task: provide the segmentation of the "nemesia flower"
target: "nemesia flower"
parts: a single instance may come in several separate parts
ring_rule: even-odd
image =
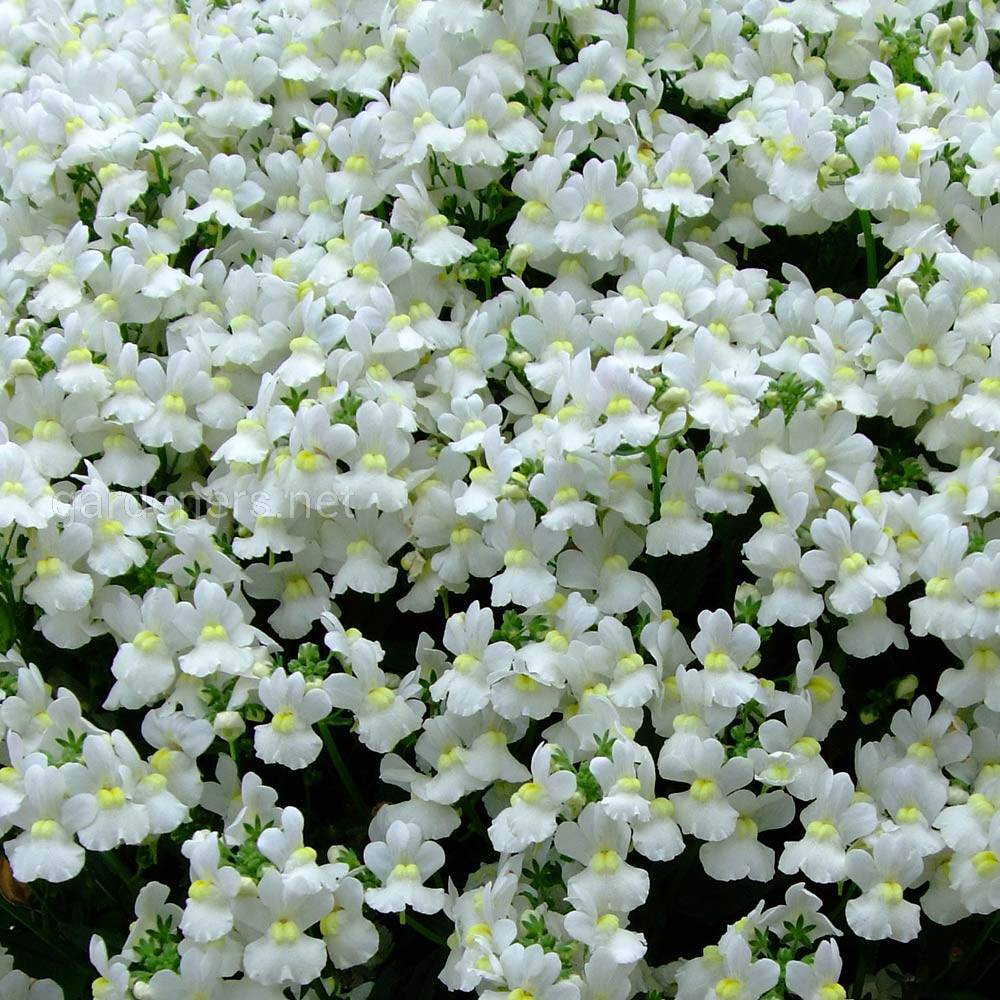
[[[1000,296],[1000,86],[993,58],[1000,18],[991,0],[600,3],[595,0],[403,0],[396,4],[43,2],[0,9],[0,787],[1,888],[19,915],[0,950],[0,997],[58,1000],[89,981],[96,1000],[380,996],[406,979],[494,1000],[754,1000],[784,992],[808,1000],[846,1000],[848,982],[873,991],[962,992],[1000,904]],[[652,898],[697,918],[700,869],[734,890],[714,896],[717,924],[681,956],[659,950]],[[925,975],[960,920],[968,961]],[[56,926],[60,957],[38,982],[38,940]],[[776,892],[774,870],[800,880]]]

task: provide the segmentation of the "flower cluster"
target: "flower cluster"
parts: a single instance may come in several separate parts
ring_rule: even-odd
[[[1000,17],[993,0],[731,0],[400,0],[385,4],[292,0],[0,0],[0,649],[0,833],[14,883],[86,883],[92,859],[122,873],[135,915],[89,944],[96,1000],[363,996],[394,957],[394,922],[427,936],[444,986],[495,1000],[846,998],[858,939],[906,942],[937,926],[1000,911],[1000,81],[993,67]],[[694,895],[708,882],[758,883],[760,904],[693,960],[652,943],[664,878]],[[49,1000],[62,991],[1,959],[0,996]]]

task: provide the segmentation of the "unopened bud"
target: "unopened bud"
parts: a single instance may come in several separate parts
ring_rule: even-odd
[[[503,486],[500,492],[502,498],[513,501],[518,501],[527,499],[527,492],[523,487],[513,483],[508,483]]]
[[[896,288],[896,292],[901,304],[914,295],[919,294],[919,289],[916,283],[911,279],[907,277],[903,277],[898,282]]]
[[[825,416],[833,414],[839,407],[839,403],[835,396],[830,393],[824,393],[816,402],[815,407],[818,412]]]
[[[940,53],[950,45],[952,34],[950,26],[945,22],[934,27],[929,36],[928,45],[931,51]]]
[[[948,805],[962,805],[969,801],[969,793],[960,786],[954,785],[949,785],[947,793],[947,801]]]
[[[838,152],[833,154],[827,159],[826,163],[833,172],[840,174],[846,173],[853,167],[853,162],[849,156],[844,153]]]
[[[246,727],[243,718],[237,711],[218,711],[213,721],[213,732],[227,741],[236,739],[244,732]]]
[[[656,403],[657,408],[663,412],[669,412],[679,407],[684,405],[689,401],[690,397],[688,390],[681,386],[674,386],[669,388],[665,391],[657,398]]]
[[[897,682],[895,690],[895,697],[899,700],[907,700],[913,697],[918,687],[919,683],[918,679],[914,674],[909,674]]]
[[[526,243],[518,243],[512,247],[508,256],[508,267],[514,274],[521,275],[534,252],[533,245]]]

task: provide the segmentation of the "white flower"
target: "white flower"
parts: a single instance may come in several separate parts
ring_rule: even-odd
[[[304,984],[316,978],[324,967],[327,956],[325,944],[322,940],[305,933],[331,910],[333,896],[327,889],[305,893],[274,868],[264,872],[257,887],[257,898],[251,901],[243,918],[261,935],[247,943],[242,961],[247,974],[254,981],[263,985]]]
[[[625,72],[625,63],[619,50],[606,39],[580,49],[576,63],[561,70],[556,78],[558,83],[571,95],[571,100],[560,108],[560,115],[564,121],[585,124],[599,118],[612,125],[620,124],[628,118],[629,112],[625,103],[609,96]]]
[[[284,668],[279,667],[271,675],[260,682],[258,694],[262,704],[272,713],[271,722],[255,727],[254,743],[257,756],[266,763],[279,763],[292,769],[304,768],[314,761],[323,745],[320,738],[311,727],[326,717],[331,709],[331,699],[322,687],[307,687],[306,678],[300,673],[286,674]]]
[[[651,556],[686,555],[704,548],[712,537],[712,527],[702,517],[696,500],[697,490],[703,483],[698,474],[697,454],[690,450],[671,452],[666,464],[664,480],[661,489],[661,518],[652,523],[647,534],[646,552]]]
[[[626,825],[613,819],[594,804],[588,804],[575,823],[561,823],[556,831],[555,844],[559,852],[584,867],[567,878],[568,899],[574,903],[580,900],[593,900],[603,910],[627,913],[644,903],[649,891],[649,876],[643,869],[629,865],[625,860],[628,853],[630,831]]]
[[[278,69],[269,57],[258,55],[257,39],[240,40],[232,35],[221,39],[216,58],[205,60],[198,68],[198,78],[216,97],[201,104],[199,113],[214,134],[223,135],[254,128],[271,118],[271,106],[257,99],[275,78]]]
[[[675,208],[683,217],[697,217],[706,214],[712,206],[712,198],[698,192],[712,176],[712,168],[704,152],[704,140],[695,133],[678,133],[671,141],[667,152],[657,160],[656,177],[659,186],[645,189],[642,196],[643,206],[659,212],[669,212]]]
[[[840,986],[838,981],[841,977],[842,963],[836,941],[828,940],[820,943],[815,953],[814,961],[810,963],[798,960],[791,960],[785,968],[785,983],[792,992],[803,1000],[833,1000],[847,995],[845,990]]]
[[[735,707],[748,702],[758,691],[758,680],[744,668],[760,647],[760,636],[753,627],[745,623],[734,624],[727,612],[720,610],[715,612],[703,611],[698,616],[699,631],[692,642],[691,649],[705,668],[704,680],[705,692],[713,702],[726,707]]]
[[[791,797],[780,791],[769,792],[756,797],[752,791],[744,789],[733,793],[728,802],[738,813],[735,831],[731,836],[719,841],[703,844],[699,852],[699,858],[707,874],[719,880],[730,881],[742,878],[748,878],[758,881],[769,881],[774,875],[774,850],[757,840],[757,832],[783,828],[789,824],[794,815],[794,803]]]
[[[374,652],[358,648],[351,662],[353,673],[333,674],[324,679],[323,688],[333,707],[348,710],[356,716],[359,737],[366,746],[379,753],[387,752],[406,736],[419,728],[425,706],[415,697],[419,691],[415,671],[408,674],[395,688],[388,686],[389,678],[379,667]]]
[[[498,507],[496,520],[489,523],[484,530],[484,538],[489,545],[503,554],[504,570],[492,580],[492,605],[499,607],[512,603],[526,607],[545,601],[555,593],[556,579],[547,564],[564,545],[564,535],[536,524],[533,510],[527,502],[502,501]]]
[[[183,645],[189,649],[179,657],[179,665],[184,672],[197,677],[205,677],[220,669],[233,673],[242,673],[253,663],[252,645],[256,637],[253,629],[245,623],[242,609],[238,604],[228,598],[223,587],[207,578],[201,578],[195,586],[192,603],[180,602],[174,612],[174,625]]]
[[[192,879],[180,927],[185,936],[199,943],[217,941],[231,931],[234,921],[232,905],[242,885],[241,876],[234,868],[227,866],[220,867],[220,848],[217,834],[203,831],[183,845],[182,852],[189,858]]]
[[[881,332],[872,340],[871,351],[876,364],[876,379],[896,397],[941,403],[957,394],[962,379],[954,367],[965,347],[964,339],[951,329],[955,318],[952,304],[938,296],[925,303],[916,295],[912,295],[903,303],[902,314],[887,312],[883,315]]]
[[[777,983],[780,970],[778,964],[770,959],[752,960],[750,947],[745,938],[737,934],[727,934],[720,945],[721,963],[717,977],[706,996],[714,1000],[757,1000]]]
[[[243,213],[262,199],[264,192],[258,184],[246,178],[246,165],[242,156],[218,154],[210,161],[208,170],[200,169],[192,171],[185,178],[184,189],[190,197],[197,202],[197,207],[186,210],[185,217],[196,223],[206,222],[213,217],[221,224],[237,228],[250,228],[250,219]]]
[[[526,782],[511,796],[510,805],[498,814],[489,828],[490,840],[496,850],[506,852],[520,851],[531,844],[544,842],[556,832],[556,816],[564,803],[576,791],[576,777],[571,771],[550,771],[553,748],[543,743],[534,752],[531,763],[531,780]]]
[[[919,929],[920,907],[904,898],[904,890],[922,880],[923,864],[922,859],[903,838],[891,833],[876,839],[872,853],[862,850],[853,850],[848,853],[845,874],[862,889],[861,897],[848,901],[846,915],[849,926],[860,936],[870,940],[877,940],[889,937],[899,941],[909,941],[917,936]]]
[[[64,882],[80,873],[84,863],[84,850],[73,838],[78,832],[93,821],[98,808],[94,797],[82,793],[67,797],[66,779],[60,768],[34,763],[27,767],[23,777],[24,801],[17,815],[22,832],[6,843],[5,847],[15,879],[22,882],[29,882],[37,878],[52,882]]]
[[[436,700],[447,702],[448,710],[462,716],[470,716],[484,708],[489,702],[491,681],[498,674],[505,672],[513,661],[514,647],[508,642],[491,642],[495,624],[494,616],[490,608],[481,608],[478,601],[472,603],[466,611],[450,616],[444,628],[443,643],[453,657],[450,667],[441,673],[431,686],[430,693]]]
[[[423,882],[441,868],[445,860],[445,852],[436,842],[425,840],[418,825],[397,820],[390,825],[383,841],[373,841],[366,846],[364,853],[365,865],[382,881],[382,887],[366,889],[365,900],[373,909],[383,913],[400,912],[409,907],[420,913],[435,913],[443,906],[444,889],[426,887]]]
[[[802,841],[787,841],[778,863],[779,869],[787,875],[800,871],[813,881],[824,883],[840,881],[846,873],[847,847],[859,838],[873,832],[876,822],[875,808],[867,801],[852,802],[854,791],[849,774],[828,771],[820,781],[815,800],[802,811],[799,817],[806,834]]]
[[[614,163],[589,160],[580,174],[572,174],[565,184],[552,198],[552,210],[560,221],[555,226],[554,237],[560,249],[567,253],[588,254],[602,261],[613,259],[621,249],[624,238],[613,223],[637,204],[638,196],[635,186],[629,182],[617,183]]]
[[[688,791],[671,793],[669,800],[676,810],[677,821],[684,832],[706,841],[721,841],[733,834],[736,829],[740,814],[730,801],[732,794],[753,780],[753,767],[745,757],[733,757],[727,760],[724,747],[717,739],[688,743],[686,756],[661,758],[660,769],[664,777],[689,784]]]
[[[801,564],[802,573],[814,587],[830,581],[835,585],[827,591],[826,599],[832,609],[844,615],[866,611],[875,599],[889,596],[899,586],[899,576],[891,560],[894,554],[877,521],[869,516],[861,517],[852,524],[837,509],[830,509],[824,518],[817,518],[810,524],[810,534],[819,548],[804,553]]]
[[[906,210],[914,208],[920,200],[919,178],[905,174],[903,168],[911,165],[906,140],[900,133],[890,112],[883,108],[877,107],[871,111],[867,124],[861,126],[846,136],[845,143],[848,151],[860,168],[860,173],[848,177],[845,182],[846,195],[856,207],[867,210],[877,210],[889,207]]]
[[[541,945],[535,944],[526,947],[519,943],[512,943],[502,950],[498,958],[498,978],[506,985],[501,991],[487,990],[480,995],[486,1000],[503,1000],[513,992],[519,996],[530,995],[539,1000],[576,1000],[579,996],[578,987],[572,982],[560,979],[561,967],[558,955],[544,951]]]
[[[51,506],[47,501],[44,494],[46,484],[44,479],[37,473],[21,448],[13,442],[5,442],[0,445],[0,472],[4,501],[0,508],[0,528],[6,529],[15,523],[24,528],[41,528],[45,526],[52,512]]]
[[[654,796],[655,766],[650,752],[638,743],[616,740],[613,745],[611,758],[595,757],[590,763],[590,771],[598,781],[604,794],[599,805],[610,818],[617,821],[644,822],[650,818],[650,803]]]
[[[343,969],[363,964],[373,957],[378,948],[379,938],[376,926],[361,913],[365,890],[357,879],[349,877],[342,880],[335,890],[333,909],[320,920],[320,930],[324,937],[330,958],[336,968]]]

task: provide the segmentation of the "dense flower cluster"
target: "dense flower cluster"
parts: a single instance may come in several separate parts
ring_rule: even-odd
[[[181,889],[147,880],[113,947],[93,938],[94,998],[319,998],[364,987],[391,949],[392,923],[439,912],[451,931],[438,963],[444,985],[494,1000],[845,998],[840,938],[914,940],[922,928],[1000,909],[1000,81],[988,60],[1000,23],[993,0],[490,0],[2,1],[0,5],[0,529],[2,598],[0,834],[15,881],[77,879],[90,856],[174,838],[191,876]],[[660,873],[693,845],[697,879],[761,882],[760,904],[696,957],[652,953],[641,908]],[[880,656],[920,639],[936,658],[926,694],[901,675],[874,737],[844,746],[845,692]],[[740,577],[715,580],[716,605],[675,617],[691,555],[732,546]],[[367,797],[368,837],[342,843],[337,801],[364,796],[342,755],[354,742],[380,759],[381,788]],[[860,267],[869,286],[817,288],[792,240],[819,234]],[[332,815],[281,799],[283,772],[328,768]],[[57,649],[78,652],[103,703],[52,681]],[[51,1000],[61,989],[15,971],[0,957],[0,996]],[[378,611],[418,618],[406,656],[388,655]],[[478,855],[472,875],[451,871],[449,841],[469,823]],[[836,883],[842,900],[824,916],[820,891]],[[755,266],[769,245],[785,263]]]

